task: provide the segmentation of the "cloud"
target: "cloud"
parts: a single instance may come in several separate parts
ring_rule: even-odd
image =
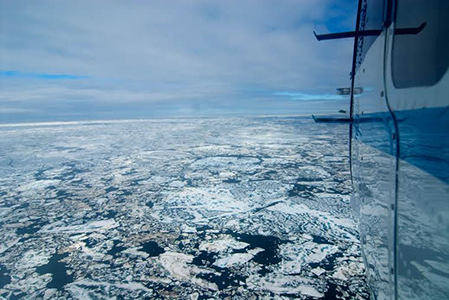
[[[20,108],[4,107],[0,107],[0,113],[16,114],[29,113],[36,113],[40,111],[38,110],[28,109]]]
[[[338,41],[318,43],[314,38],[312,31],[325,32],[337,26],[343,28],[352,22],[354,13],[347,11],[348,5],[357,6],[354,1],[340,1],[342,9],[331,0],[308,1],[304,0],[216,1],[117,1],[16,1],[0,0],[0,40],[0,58],[3,70],[16,70],[16,75],[0,75],[0,102],[22,104],[24,109],[37,107],[41,104],[42,111],[46,111],[48,106],[70,107],[71,111],[83,112],[90,106],[102,106],[105,110],[132,102],[139,111],[137,103],[146,109],[157,103],[166,106],[215,107],[217,112],[223,106],[237,109],[260,109],[255,106],[264,101],[280,101],[277,91],[295,91],[319,95],[334,93],[335,87],[348,85],[352,46],[351,41]],[[51,114],[58,114],[57,110],[52,109]]]
[[[0,77],[4,77],[25,78],[46,79],[55,80],[74,80],[85,79],[90,78],[87,76],[72,75],[66,74],[55,74],[35,73],[31,73],[16,71],[11,70],[3,71],[0,70]]]

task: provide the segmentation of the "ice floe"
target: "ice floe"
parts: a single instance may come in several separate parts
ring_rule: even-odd
[[[18,126],[0,126],[0,274],[0,298],[87,299],[118,299],[123,298],[178,299],[281,299],[296,297],[304,299],[325,298],[368,298],[357,228],[349,203],[350,181],[347,156],[346,126],[317,124],[305,118],[264,118],[166,119],[155,120],[55,123]],[[424,271],[429,268],[443,269],[430,262],[416,266]]]

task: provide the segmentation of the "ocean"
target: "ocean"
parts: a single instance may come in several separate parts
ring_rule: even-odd
[[[256,299],[261,298],[284,299],[369,299],[356,221],[350,205],[351,186],[348,156],[348,124],[316,124],[307,117],[229,117],[224,118],[177,118],[169,119],[12,124],[0,124],[0,296],[5,298],[134,299]]]

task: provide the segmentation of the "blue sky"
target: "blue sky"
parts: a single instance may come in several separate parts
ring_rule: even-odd
[[[53,120],[142,118],[164,116],[188,116],[280,114],[298,115],[314,113],[334,112],[347,107],[347,99],[335,95],[335,87],[348,86],[352,46],[352,40],[317,42],[313,36],[313,31],[322,32],[352,30],[354,25],[356,1],[298,0],[221,1],[217,0],[139,1],[22,1],[0,0],[0,122],[43,121]]]

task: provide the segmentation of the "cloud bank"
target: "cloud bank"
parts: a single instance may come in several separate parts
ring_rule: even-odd
[[[331,97],[336,87],[348,85],[351,56],[351,39],[318,44],[311,31],[351,30],[354,23],[355,2],[351,0],[338,2],[325,0],[308,1],[304,0],[216,1],[39,1],[18,1],[0,0],[0,112],[0,123],[23,119],[66,119],[108,117],[115,118],[175,115],[252,114],[301,114],[316,110],[334,109],[335,104],[325,104],[324,100],[345,102],[337,97]],[[295,95],[287,95],[284,91],[295,91]]]

